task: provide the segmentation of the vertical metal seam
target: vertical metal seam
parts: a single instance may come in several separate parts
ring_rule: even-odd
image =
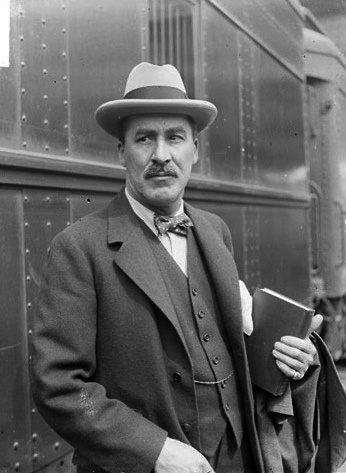
[[[66,2],[65,7],[65,13],[66,31],[65,38],[66,60],[66,74],[67,80],[66,84],[67,106],[67,118],[68,128],[67,132],[68,140],[68,149],[70,154],[72,148],[72,132],[71,127],[72,129],[71,114],[71,88],[70,83],[71,85],[70,74],[70,50],[69,45],[70,35],[69,12],[68,8],[69,2]]]

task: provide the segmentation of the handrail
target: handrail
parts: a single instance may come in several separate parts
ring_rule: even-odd
[[[341,259],[340,263],[336,263],[338,267],[342,266],[346,264],[346,228],[345,223],[346,213],[343,207],[341,202],[335,199],[334,204],[336,205],[340,212],[340,219],[341,241]]]

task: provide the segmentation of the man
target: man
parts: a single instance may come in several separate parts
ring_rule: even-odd
[[[51,426],[74,446],[78,472],[141,473],[154,471],[158,473],[264,472],[263,442],[256,426],[253,396],[243,339],[244,320],[242,316],[238,275],[233,258],[230,233],[224,222],[215,215],[195,209],[183,202],[183,195],[193,166],[198,160],[198,133],[216,118],[216,108],[209,102],[188,99],[178,71],[171,65],[159,66],[143,63],[134,68],[128,78],[124,98],[103,104],[96,112],[96,120],[107,132],[120,139],[119,151],[121,161],[126,169],[126,186],[106,208],[82,219],[57,236],[51,245],[43,279],[35,330],[33,354],[33,389],[37,405]],[[282,372],[296,383],[304,383],[316,362],[316,349],[310,341],[287,337],[277,343],[273,353]],[[242,284],[243,304],[249,299]],[[312,329],[320,323],[315,319]]]

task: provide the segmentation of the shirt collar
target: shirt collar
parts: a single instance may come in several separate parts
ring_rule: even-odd
[[[156,236],[158,234],[158,230],[156,228],[154,224],[154,212],[142,204],[137,200],[131,196],[125,187],[125,194],[135,214],[144,221],[144,222],[153,232]],[[184,201],[182,200],[179,208],[177,212],[173,214],[173,216],[184,212]]]

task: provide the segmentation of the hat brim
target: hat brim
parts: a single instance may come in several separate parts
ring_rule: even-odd
[[[202,131],[214,121],[217,115],[217,108],[210,102],[201,100],[181,99],[122,99],[108,102],[101,105],[95,112],[95,117],[97,122],[106,132],[115,137],[119,136],[120,129],[119,125],[122,119],[133,115],[166,114],[186,115],[192,118],[196,124],[198,132]]]

